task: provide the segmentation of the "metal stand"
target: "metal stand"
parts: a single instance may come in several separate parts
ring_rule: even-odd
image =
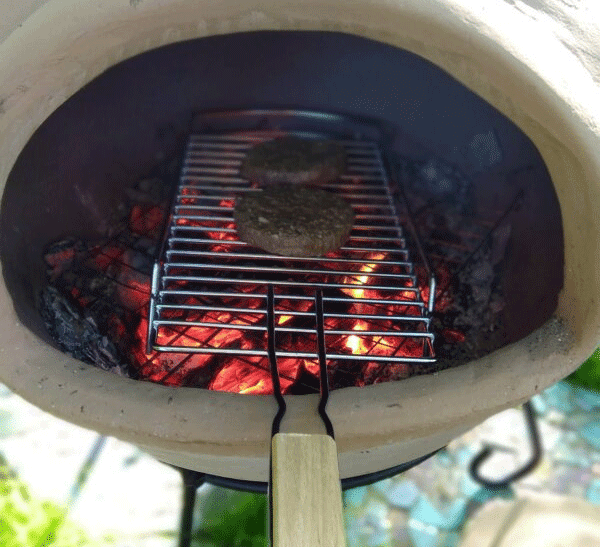
[[[513,482],[529,473],[537,466],[541,459],[542,455],[542,449],[539,431],[537,427],[536,419],[531,402],[528,401],[523,404],[523,410],[527,424],[532,453],[528,462],[522,467],[502,479],[496,480],[491,480],[484,477],[480,474],[481,465],[493,454],[493,449],[489,446],[484,448],[474,459],[471,464],[469,470],[473,480],[489,489],[498,490],[508,488]]]
[[[267,495],[268,483],[239,480],[211,475],[174,466],[171,466],[181,474],[184,488],[177,547],[190,547],[191,543],[194,511],[197,489],[205,483],[218,487]],[[402,473],[435,455],[436,451],[420,458],[399,465],[392,468],[365,475],[343,479],[342,486],[343,490],[364,486]]]
[[[205,474],[195,471],[178,468],[183,480],[183,504],[180,523],[178,547],[189,547],[191,543],[193,516],[197,490],[205,481]]]

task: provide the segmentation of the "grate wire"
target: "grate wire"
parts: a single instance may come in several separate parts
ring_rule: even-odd
[[[350,360],[373,364],[435,363],[430,316],[435,288],[433,277],[428,280],[431,297],[426,302],[399,214],[394,183],[386,169],[381,150],[377,142],[362,140],[338,140],[347,149],[347,168],[340,178],[325,185],[325,189],[337,193],[349,202],[355,213],[355,224],[348,240],[339,250],[321,257],[302,258],[273,255],[239,240],[232,215],[237,195],[261,190],[240,175],[240,167],[248,150],[257,143],[278,136],[277,132],[258,131],[224,135],[196,134],[189,138],[160,256],[154,265],[149,313],[147,351],[216,354],[246,358],[259,357],[265,360],[261,368],[268,368],[267,327],[267,286],[273,285],[275,330],[278,340],[285,340],[275,349],[277,358],[294,358],[318,362],[315,321],[314,290],[323,290],[323,323],[326,360]],[[215,344],[213,335],[204,339],[197,333],[217,330],[235,333],[231,343]]]

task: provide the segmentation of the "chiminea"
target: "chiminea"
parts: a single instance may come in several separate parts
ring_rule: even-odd
[[[3,192],[0,233],[3,280],[0,291],[3,314],[0,341],[2,382],[37,406],[67,420],[137,444],[161,460],[190,469],[240,479],[267,481],[271,425],[277,409],[272,396],[251,396],[136,381],[104,371],[58,352],[39,314],[38,297],[47,280],[43,256],[47,245],[71,235],[92,240],[108,230],[121,197],[154,165],[180,150],[192,111],[200,110],[291,106],[377,118],[397,130],[398,140],[389,144],[413,181],[418,178],[430,194],[412,201],[416,217],[421,206],[452,206],[465,187],[457,173],[464,170],[482,189],[488,172],[486,200],[501,212],[514,202],[519,214],[503,244],[510,246],[511,319],[504,347],[455,367],[394,382],[336,389],[331,393],[328,413],[335,427],[341,477],[351,477],[388,468],[430,453],[494,413],[525,400],[573,371],[593,350],[600,336],[599,288],[600,140],[598,70],[590,60],[598,56],[594,24],[581,7],[571,9],[552,1],[528,15],[506,2],[489,2],[481,9],[463,0],[347,3],[306,0],[290,5],[229,2],[90,2],[69,10],[69,2],[33,1],[28,11],[13,1],[0,8],[4,24],[0,30],[0,176]],[[288,395],[290,421],[282,427],[322,430],[315,411],[317,395]],[[430,242],[448,241],[453,229],[446,217],[422,225]],[[541,194],[517,192],[527,180],[546,188]],[[449,344],[462,336],[459,328],[435,334]],[[489,266],[469,272],[486,277]],[[575,36],[573,28],[588,29]]]

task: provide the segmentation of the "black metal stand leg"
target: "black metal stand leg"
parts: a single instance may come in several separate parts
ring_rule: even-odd
[[[181,513],[178,547],[189,547],[191,542],[192,529],[194,509],[197,489],[205,482],[205,474],[194,471],[179,468],[180,473],[183,481],[183,505]]]
[[[542,445],[534,411],[531,402],[529,400],[523,404],[523,410],[527,426],[531,448],[531,456],[527,463],[512,473],[501,479],[497,480],[491,480],[484,477],[480,474],[480,469],[482,465],[493,453],[493,449],[486,447],[474,458],[470,466],[470,473],[473,480],[489,489],[498,490],[508,488],[516,480],[524,476],[533,470],[538,464],[542,457]]]

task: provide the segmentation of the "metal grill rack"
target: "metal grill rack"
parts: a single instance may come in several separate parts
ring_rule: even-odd
[[[281,135],[279,130],[256,130],[221,134],[195,134],[189,138],[160,256],[154,266],[149,314],[147,351],[233,355],[252,364],[268,369],[267,330],[267,287],[274,286],[276,354],[278,358],[317,360],[315,294],[317,288],[323,291],[325,345],[327,360],[353,360],[379,364],[434,363],[430,315],[434,307],[435,284],[418,241],[415,247],[424,262],[425,287],[420,287],[397,207],[399,192],[388,172],[382,151],[377,142],[359,139],[337,140],[345,147],[348,159],[346,173],[322,188],[338,193],[351,204],[355,213],[355,223],[349,240],[337,251],[315,259],[277,256],[253,247],[238,239],[233,218],[233,209],[236,196],[261,190],[240,176],[240,166],[247,151],[257,143]],[[328,134],[289,130],[284,132],[307,138],[330,138]],[[215,338],[215,330],[226,334]]]

